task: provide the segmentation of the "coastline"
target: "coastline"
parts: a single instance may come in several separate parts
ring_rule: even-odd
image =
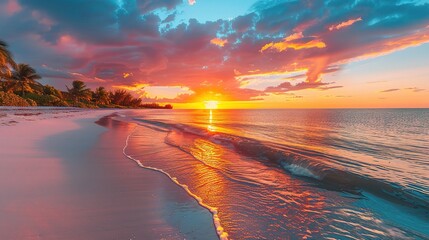
[[[131,124],[116,121],[102,117],[121,110],[78,110],[54,115],[45,119],[43,114],[24,116],[29,119],[8,125],[0,125],[1,144],[0,160],[0,237],[6,239],[110,239],[175,238],[197,239],[202,236],[206,239],[216,239],[217,235],[212,222],[211,214],[178,186],[161,174],[140,168],[124,156],[122,152],[126,139],[132,128]],[[105,127],[99,126],[104,118]],[[37,112],[44,110],[36,107]]]

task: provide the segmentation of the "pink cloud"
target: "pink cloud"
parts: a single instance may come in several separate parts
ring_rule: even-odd
[[[12,15],[16,13],[21,11],[22,9],[21,5],[19,4],[17,0],[8,0],[5,7],[6,12],[8,15]]]

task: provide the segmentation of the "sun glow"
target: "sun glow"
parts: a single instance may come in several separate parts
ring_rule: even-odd
[[[204,104],[206,109],[211,109],[209,110],[213,109],[217,109],[218,107],[218,101],[205,101]]]

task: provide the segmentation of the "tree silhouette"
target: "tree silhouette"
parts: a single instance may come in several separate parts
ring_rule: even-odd
[[[106,105],[110,104],[110,99],[109,94],[104,87],[97,87],[93,95],[94,100],[96,105],[101,104]]]
[[[87,85],[83,82],[78,80],[72,82],[72,88],[70,88],[67,86],[66,86],[69,93],[73,98],[75,103],[82,100],[89,101],[91,100],[92,93],[90,89],[85,86]]]
[[[41,78],[36,72],[36,70],[27,64],[23,64],[21,63],[13,66],[13,70],[11,75],[11,79],[16,81],[19,85],[21,89],[21,96],[24,96],[25,92],[26,87],[27,88],[31,89],[29,86],[30,83],[36,83],[36,80]]]

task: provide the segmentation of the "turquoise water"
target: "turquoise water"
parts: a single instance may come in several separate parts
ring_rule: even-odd
[[[429,158],[429,109],[380,109],[376,110],[150,110],[132,111],[121,118],[139,124],[131,135],[125,153],[146,166],[162,169],[181,184],[186,185],[191,193],[210,207],[216,208],[221,225],[232,239],[296,239],[309,238],[356,239],[429,238]]]

